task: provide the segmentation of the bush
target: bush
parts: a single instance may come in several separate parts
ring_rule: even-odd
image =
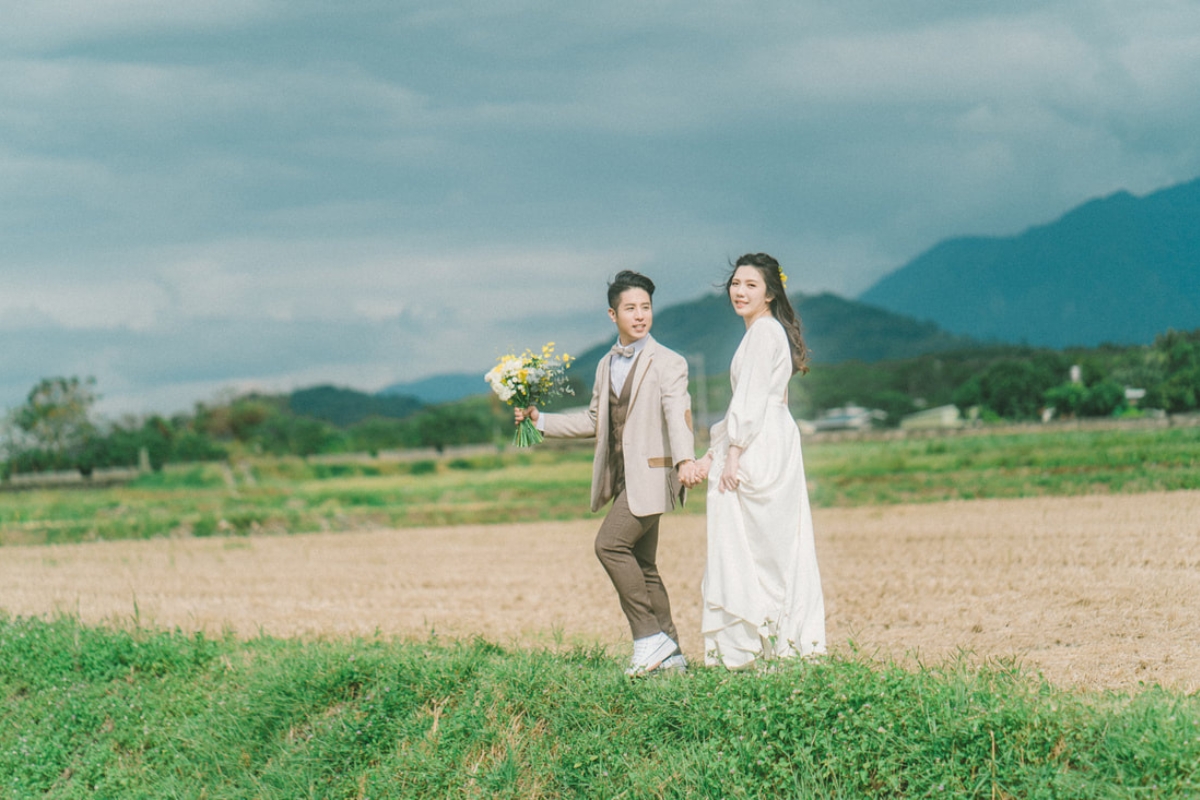
[[[140,476],[132,482],[132,486],[139,488],[167,489],[182,488],[192,489],[215,488],[224,485],[224,478],[215,469],[203,466],[195,466],[188,468],[175,468]]]
[[[1080,415],[1094,417],[1110,416],[1119,412],[1126,404],[1124,387],[1111,380],[1103,380],[1088,388],[1079,407]]]
[[[1047,405],[1053,407],[1060,416],[1065,417],[1073,416],[1079,413],[1088,390],[1081,383],[1067,382],[1046,391],[1044,399]]]
[[[311,465],[311,472],[313,477],[319,480],[348,477],[379,477],[384,473],[379,466],[355,462],[339,462],[337,463],[319,463]]]
[[[470,458],[456,458],[450,461],[447,465],[450,469],[461,470],[471,470],[478,469],[483,470],[498,469],[504,466],[503,460],[497,455],[489,455]]]
[[[192,535],[196,537],[210,537],[216,534],[217,528],[217,520],[211,515],[203,515],[192,525]]]

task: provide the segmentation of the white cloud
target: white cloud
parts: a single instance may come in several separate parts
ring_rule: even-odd
[[[167,306],[167,296],[159,285],[137,278],[125,281],[50,280],[28,273],[21,277],[0,277],[0,326],[13,328],[22,320],[28,320],[38,327],[51,323],[67,330],[86,330],[120,328],[146,330],[153,326],[160,314]]]
[[[752,249],[779,255],[799,290],[854,293],[945,236],[1013,233],[1117,188],[1143,192],[1200,175],[1200,9],[1191,0],[1012,2],[999,7],[940,0],[815,2],[562,4],[544,0],[325,4],[213,0],[14,3],[0,2],[0,326],[5,332],[0,408],[44,373],[96,373],[116,396],[156,398],[231,383],[337,380],[385,383],[455,369],[484,369],[499,350],[555,339],[574,350],[610,335],[602,305],[604,281],[621,268],[643,269],[659,283],[658,304],[694,298],[720,279],[725,260]]]
[[[84,41],[92,41],[112,36],[127,36],[160,32],[222,29],[262,18],[279,4],[270,0],[173,0],[169,4],[151,0],[39,0],[35,2],[20,0],[2,0],[0,4],[0,17],[6,21],[0,29],[0,40],[7,48],[21,50],[58,48]]]
[[[173,300],[174,314],[193,319],[264,316],[280,321],[303,320],[383,319],[393,316],[432,316],[448,320],[509,320],[525,318],[530,300],[565,311],[590,307],[602,295],[603,280],[621,266],[645,258],[634,251],[587,252],[551,249],[519,249],[512,247],[424,250],[388,240],[320,241],[234,240],[176,252],[156,251],[151,258],[164,263],[157,276]],[[580,282],[580,274],[598,276],[592,283]]]
[[[590,311],[603,301],[604,282],[620,268],[645,262],[646,254],[633,251],[520,250],[511,248],[422,251],[389,241],[303,241],[233,240],[196,247],[145,250],[136,254],[138,261],[102,265],[90,274],[80,274],[70,265],[30,265],[16,275],[0,276],[0,324],[9,319],[42,319],[67,329],[169,328],[185,320],[210,321],[237,319],[289,322],[385,321],[403,318],[421,323],[476,323],[482,319],[505,324],[520,322],[533,313],[567,314]]]
[[[351,63],[283,66],[223,62],[197,65],[75,57],[0,61],[0,120],[11,135],[37,146],[81,146],[88,137],[106,137],[110,146],[119,142],[128,148],[170,139],[186,144],[201,141],[254,142],[269,134],[286,133],[284,144],[326,131],[351,133],[362,124],[374,132],[417,130],[432,123],[422,96],[404,86],[375,78]]]

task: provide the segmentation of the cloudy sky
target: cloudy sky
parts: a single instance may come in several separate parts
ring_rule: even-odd
[[[0,411],[17,406],[39,377],[95,375],[105,413],[187,410],[226,391],[335,384],[369,390],[442,372],[485,371],[502,352],[557,340],[561,349],[580,350],[610,335],[603,285],[620,268],[640,269],[657,280],[659,306],[710,292],[728,259],[755,249],[779,256],[795,289],[855,295],[945,236],[1012,233],[1051,220],[1078,203],[1122,189],[1141,194],[1200,176],[1200,5],[1192,0],[1076,0],[973,3],[954,0],[713,1],[405,0],[0,0]]]

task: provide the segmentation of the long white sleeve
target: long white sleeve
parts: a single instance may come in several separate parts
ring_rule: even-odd
[[[745,449],[762,429],[771,392],[772,380],[781,367],[787,369],[788,350],[786,335],[779,323],[772,318],[756,321],[746,333],[741,347],[739,367],[731,401],[725,420],[725,433],[730,445]]]

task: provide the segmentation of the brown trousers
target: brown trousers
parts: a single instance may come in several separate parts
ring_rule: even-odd
[[[595,541],[595,553],[611,579],[635,639],[653,635],[661,631],[678,643],[678,637],[671,615],[669,598],[659,574],[656,562],[660,514],[638,517],[630,512],[626,494],[622,486],[600,528]]]

